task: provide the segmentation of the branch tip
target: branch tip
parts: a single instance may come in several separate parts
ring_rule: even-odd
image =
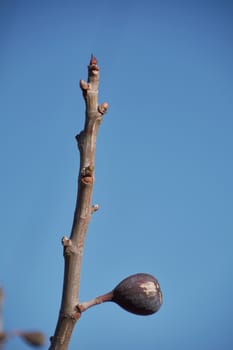
[[[98,70],[99,72],[98,62],[95,56],[92,53],[90,61],[88,68],[89,70],[89,74],[94,75],[98,74],[97,73]]]
[[[97,58],[92,54],[91,53],[90,65],[96,65],[97,67],[98,63]]]

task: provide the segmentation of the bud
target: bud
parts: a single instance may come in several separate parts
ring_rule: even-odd
[[[90,65],[97,65],[98,64],[97,59],[93,54],[91,54]]]
[[[35,347],[39,347],[45,345],[45,337],[43,333],[39,332],[20,332],[19,335],[26,343],[30,345]]]
[[[7,339],[7,334],[3,332],[0,331],[0,348],[1,348]]]

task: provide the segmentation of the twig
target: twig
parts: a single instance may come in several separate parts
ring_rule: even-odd
[[[55,333],[51,340],[50,350],[63,350],[68,349],[70,338],[74,327],[81,314],[81,310],[77,309],[80,284],[80,276],[82,259],[84,243],[87,230],[91,217],[92,213],[98,209],[98,205],[91,206],[91,202],[94,182],[94,168],[95,162],[96,140],[98,131],[103,115],[107,110],[109,104],[105,103],[98,105],[98,92],[99,70],[96,59],[92,54],[88,70],[88,82],[80,80],[80,86],[82,90],[86,106],[85,121],[84,129],[76,137],[80,154],[80,165],[78,181],[78,189],[76,205],[70,238],[63,237],[62,242],[64,249],[64,256],[65,262],[63,290],[61,306]]]

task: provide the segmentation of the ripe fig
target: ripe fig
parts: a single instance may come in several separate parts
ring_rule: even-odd
[[[154,313],[158,311],[162,303],[162,293],[158,282],[156,278],[149,274],[143,273],[139,273],[130,276],[126,278],[117,285],[112,292],[112,301],[116,303],[123,308],[128,311],[135,314],[142,315],[149,315]]]
[[[161,306],[162,302],[162,293],[158,282],[156,278],[149,274],[143,273],[137,273],[126,278],[122,281],[111,291],[86,302],[80,303],[76,306],[78,312],[80,313],[95,305],[97,305],[106,302],[115,302],[124,309],[132,313],[140,315],[149,315],[154,313],[158,311]]]

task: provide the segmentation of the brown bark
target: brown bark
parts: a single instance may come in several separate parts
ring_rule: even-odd
[[[81,311],[77,306],[79,303],[78,299],[79,295],[81,266],[85,237],[92,213],[98,209],[97,205],[91,207],[91,203],[94,181],[94,170],[95,162],[96,140],[98,131],[103,115],[107,110],[109,104],[105,103],[98,105],[98,94],[99,68],[95,57],[91,56],[90,63],[88,67],[88,82],[80,80],[80,86],[82,90],[86,106],[85,121],[84,129],[76,137],[80,154],[80,166],[78,180],[78,189],[76,205],[71,233],[69,238],[63,237],[62,242],[64,249],[64,257],[65,261],[63,289],[60,311],[54,336],[51,339],[51,343],[50,350],[63,350],[68,349],[70,338],[75,325],[81,315]]]

